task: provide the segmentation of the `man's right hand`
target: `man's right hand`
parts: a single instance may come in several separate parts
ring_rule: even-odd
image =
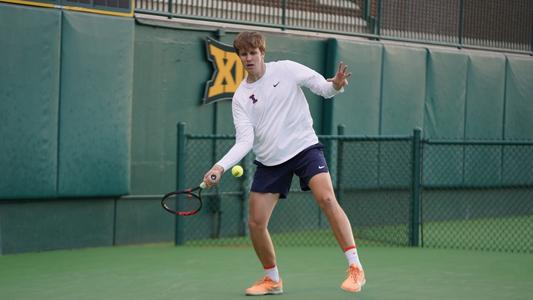
[[[224,168],[220,166],[215,164],[204,176],[203,181],[206,185],[209,188],[218,184],[224,172]],[[215,180],[211,179],[213,174],[215,176]]]

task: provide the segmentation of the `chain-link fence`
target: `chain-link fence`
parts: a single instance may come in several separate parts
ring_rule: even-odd
[[[423,246],[428,247],[436,247],[533,253],[533,143],[505,142],[444,142],[428,142],[424,145],[422,205],[423,235]]]
[[[443,142],[422,140],[415,132],[413,136],[391,137],[321,136],[338,200],[350,219],[359,244],[435,247],[533,253],[533,149],[533,143],[493,142]],[[188,245],[250,245],[247,229],[247,198],[254,170],[253,158],[249,155],[241,162],[246,172],[242,178],[234,178],[226,172],[217,188],[204,192],[205,207],[196,217],[178,218],[177,243]],[[269,230],[276,245],[295,246],[332,246],[336,245],[327,220],[309,192],[301,192],[295,175],[289,197],[278,202],[269,225]],[[180,138],[183,142],[179,156],[178,169],[179,187],[194,186],[206,170],[231,148],[234,142],[233,136],[188,135],[183,132]]]
[[[506,1],[502,0],[328,0],[313,1],[295,0],[246,0],[242,1],[228,0],[136,0],[136,12],[174,17],[252,25],[257,25],[278,28],[361,36],[385,39],[433,43],[463,47],[493,49],[506,49],[510,51],[531,53],[533,45],[533,1],[527,0]]]

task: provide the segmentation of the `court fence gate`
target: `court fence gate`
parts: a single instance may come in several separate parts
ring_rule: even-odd
[[[533,253],[533,148],[533,141],[479,140],[435,140],[423,138],[421,129],[414,129],[410,136],[359,136],[345,135],[341,124],[336,135],[319,136],[324,149],[337,199],[350,219],[357,244],[498,251],[507,252]],[[204,208],[197,216],[176,218],[175,243],[179,245],[232,246],[250,246],[247,223],[247,201],[254,172],[253,155],[249,153],[240,163],[246,171],[242,177],[236,178],[226,171],[218,186],[203,193]],[[268,227],[276,246],[335,246],[336,242],[325,217],[309,192],[300,191],[298,177],[294,176],[288,199],[281,199],[276,206]],[[179,123],[177,141],[177,189],[196,186],[204,173],[234,145],[234,135],[208,135],[188,134],[184,123]]]

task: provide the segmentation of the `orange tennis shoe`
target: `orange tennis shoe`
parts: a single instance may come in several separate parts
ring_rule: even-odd
[[[351,264],[346,272],[348,273],[347,277],[341,285],[341,288],[346,291],[351,292],[360,292],[363,286],[366,282],[365,275],[363,269],[359,266],[355,264]]]
[[[255,283],[250,288],[246,289],[246,295],[249,296],[272,295],[283,294],[282,283],[282,279],[278,282],[274,281],[268,276],[264,276],[263,278]]]

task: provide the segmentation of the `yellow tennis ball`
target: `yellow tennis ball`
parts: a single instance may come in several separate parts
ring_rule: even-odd
[[[242,176],[244,172],[243,168],[239,165],[235,165],[232,169],[231,171],[232,175],[236,177],[240,177]]]

